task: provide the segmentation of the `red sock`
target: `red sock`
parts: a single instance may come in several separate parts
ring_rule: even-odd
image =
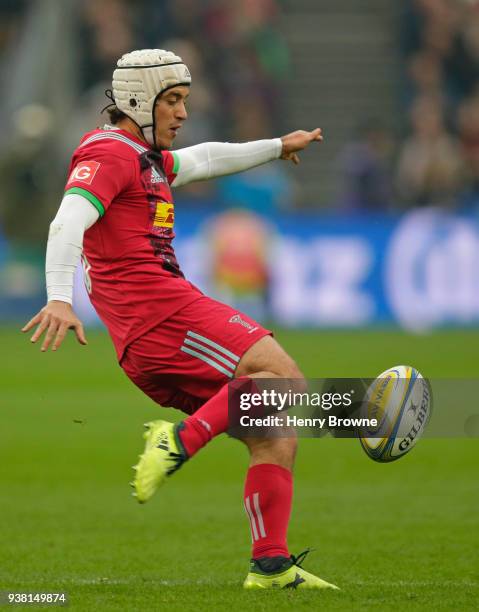
[[[228,383],[223,386],[218,393],[211,398],[192,415],[186,418],[182,423],[179,433],[180,439],[189,458],[195,454],[214,437],[227,431],[229,426],[229,392],[230,384],[234,393],[251,391],[254,380],[247,377],[239,377]]]
[[[250,521],[253,545],[252,556],[255,559],[262,557],[284,556],[289,557],[287,542],[287,532],[291,511],[293,488],[292,472],[276,464],[259,464],[249,468],[245,484],[244,495],[244,503],[246,512]]]
[[[226,431],[228,427],[228,383],[223,388],[192,415],[185,419],[179,432],[179,435],[188,456],[191,457],[215,436]]]

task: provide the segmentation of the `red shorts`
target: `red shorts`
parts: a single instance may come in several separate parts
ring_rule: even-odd
[[[250,347],[263,337],[272,333],[247,316],[228,306],[206,296],[202,296],[130,344],[125,351],[121,366],[132,382],[156,402],[166,407],[173,407],[189,414],[193,413],[231,379],[242,356]]]

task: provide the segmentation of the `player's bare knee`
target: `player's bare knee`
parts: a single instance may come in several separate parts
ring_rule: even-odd
[[[235,373],[236,377],[247,376],[265,378],[274,378],[291,379],[295,392],[305,392],[304,377],[298,366],[295,362],[274,338],[270,336],[265,336],[252,346],[242,357]]]
[[[307,393],[307,383],[303,374],[293,359],[288,356],[288,361],[281,364],[281,367],[277,368],[276,376],[286,382],[287,389],[296,394]],[[281,385],[283,391],[285,390],[283,385]]]
[[[291,358],[291,363],[289,367],[284,374],[281,374],[281,378],[285,378],[289,380],[290,385],[292,392],[297,393],[303,393],[307,392],[307,383],[305,378],[303,374],[295,362]]]
[[[296,436],[294,432],[291,436],[278,439],[281,441],[278,445],[277,449],[281,455],[288,458],[290,463],[291,467],[293,466],[297,451],[298,444]]]
[[[297,438],[294,430],[291,430],[290,435],[286,437],[256,438],[247,438],[240,440],[248,447],[251,458],[251,465],[267,463],[277,464],[290,470],[293,468],[297,450]]]
[[[252,462],[263,463],[273,463],[291,470],[293,468],[297,449],[297,440],[295,435],[291,437],[273,438],[269,439],[263,449],[263,452],[261,456],[255,456],[252,452]]]

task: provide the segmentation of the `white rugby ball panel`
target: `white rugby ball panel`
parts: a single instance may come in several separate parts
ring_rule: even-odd
[[[391,462],[403,456],[413,448],[424,431],[430,416],[430,401],[431,397],[429,385],[417,370],[409,366],[400,365],[389,369],[379,375],[371,384],[366,394],[363,414],[370,418],[375,418],[379,421],[375,430],[367,430],[359,435],[361,444],[366,453],[374,460],[380,462]]]

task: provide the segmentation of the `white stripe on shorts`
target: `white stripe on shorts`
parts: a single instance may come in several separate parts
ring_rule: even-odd
[[[184,345],[192,346],[198,349],[198,350],[211,356],[225,365],[229,368],[234,372],[237,364],[233,363],[218,353],[218,352],[208,348],[199,343],[192,340],[188,338],[185,338]]]
[[[240,361],[240,357],[213,341],[197,333],[188,330],[187,335],[188,336],[202,342],[222,353],[237,363]]]
[[[181,351],[186,353],[203,361],[219,371],[225,375],[229,378],[233,378],[233,372],[225,368],[215,361],[204,354],[183,345],[181,348]]]

